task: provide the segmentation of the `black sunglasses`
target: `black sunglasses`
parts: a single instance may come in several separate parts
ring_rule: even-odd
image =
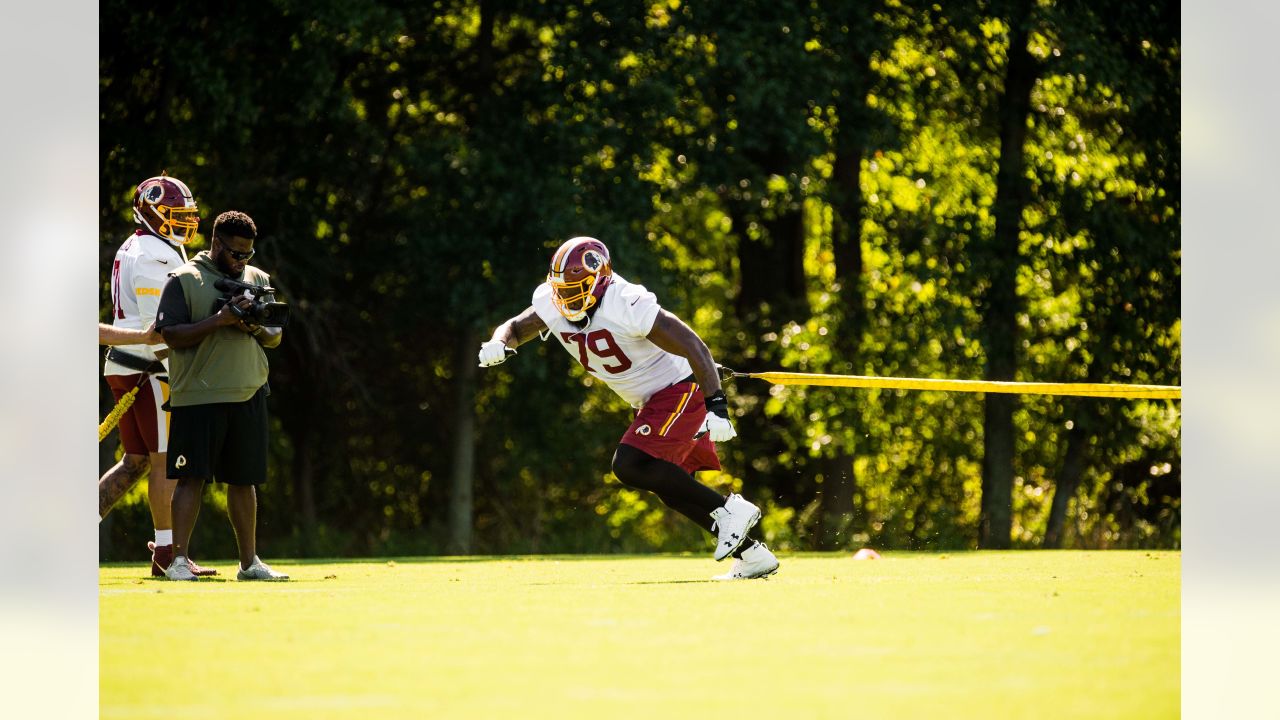
[[[225,248],[225,251],[233,258],[240,261],[246,261],[253,257],[256,251],[257,250],[252,249],[246,252],[241,252],[233,250],[229,248]]]

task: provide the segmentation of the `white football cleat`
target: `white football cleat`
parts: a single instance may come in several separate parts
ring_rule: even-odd
[[[756,542],[754,545],[744,550],[740,558],[735,559],[734,565],[729,573],[713,577],[714,580],[740,580],[764,578],[776,572],[780,564],[776,557],[763,542]]]
[[[190,566],[188,560],[185,556],[177,556],[164,571],[164,575],[168,580],[183,581],[197,581],[199,577],[195,575]]]
[[[731,494],[726,501],[725,505],[709,513],[714,521],[711,527],[718,532],[718,539],[714,557],[717,562],[729,556],[739,548],[746,539],[749,531],[760,519],[761,513],[758,507],[736,494]]]
[[[265,581],[288,581],[289,575],[275,571],[263,562],[255,555],[252,563],[249,567],[238,570],[237,575],[237,580],[244,581],[256,580]]]

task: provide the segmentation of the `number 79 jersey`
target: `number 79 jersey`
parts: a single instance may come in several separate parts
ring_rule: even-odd
[[[534,292],[532,302],[534,310],[560,344],[583,365],[588,372],[605,383],[632,406],[640,407],[656,392],[688,377],[692,371],[687,359],[664,351],[647,338],[661,309],[654,295],[641,285],[629,283],[614,272],[610,286],[583,329],[562,316],[552,303],[550,285],[544,282]]]

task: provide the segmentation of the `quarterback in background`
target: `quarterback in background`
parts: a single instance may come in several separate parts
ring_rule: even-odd
[[[99,479],[100,519],[105,517],[113,506],[140,478],[149,473],[148,500],[155,530],[151,574],[160,577],[173,559],[171,499],[177,482],[166,477],[168,426],[168,414],[161,408],[168,395],[167,347],[163,343],[134,345],[125,350],[114,347],[109,350],[103,372],[117,402],[136,386],[139,391],[132,405],[121,418],[119,429],[125,456]],[[111,275],[112,323],[117,333],[149,331],[154,324],[162,291],[169,273],[187,262],[182,247],[196,235],[199,211],[189,188],[179,179],[162,175],[146,179],[135,188],[132,211],[138,227],[116,252]],[[214,570],[196,566],[198,575],[216,575]]]
[[[607,247],[595,238],[577,237],[564,242],[554,254],[546,281],[535,290],[530,307],[498,326],[478,354],[481,368],[499,364],[520,345],[544,333],[551,335],[588,371],[640,411],[615,450],[612,468],[620,482],[654,493],[667,505],[716,536],[715,560],[735,557],[734,567],[719,580],[762,578],[777,572],[779,561],[765,545],[747,535],[760,518],[760,509],[737,494],[725,497],[694,479],[693,472],[721,469],[713,442],[724,442],[736,436],[712,355],[700,337],[676,316],[660,307],[654,294],[614,273]]]

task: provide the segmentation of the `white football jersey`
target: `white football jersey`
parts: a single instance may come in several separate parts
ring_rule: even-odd
[[[640,285],[630,283],[615,273],[612,281],[586,327],[581,329],[563,317],[553,304],[550,285],[544,282],[534,292],[532,305],[553,336],[595,377],[601,380],[634,407],[639,407],[655,393],[689,376],[693,372],[687,359],[664,351],[647,338],[661,309],[655,295]]]
[[[155,321],[161,293],[170,272],[185,264],[175,246],[165,240],[140,230],[124,242],[116,254],[112,268],[111,284],[112,302],[112,323],[115,327],[139,330],[147,327]],[[148,361],[156,361],[155,351],[166,347],[162,344],[154,346],[134,345],[121,347],[121,351]],[[139,372],[108,360],[104,366],[104,375],[129,375]]]

